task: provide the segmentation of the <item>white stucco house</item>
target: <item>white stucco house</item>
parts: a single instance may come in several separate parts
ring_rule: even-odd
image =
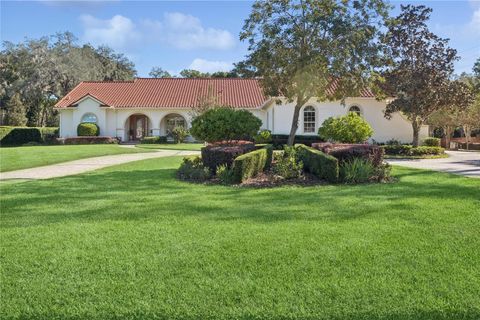
[[[188,128],[192,119],[192,107],[196,105],[203,96],[213,93],[220,104],[248,110],[262,120],[262,129],[268,129],[274,134],[289,134],[293,114],[293,103],[276,104],[278,99],[265,96],[257,79],[241,79],[237,78],[217,79],[208,78],[198,79],[170,78],[153,79],[147,78],[137,78],[132,81],[94,82],[82,82],[58,102],[54,107],[60,112],[60,137],[75,137],[79,122],[95,122],[99,127],[101,136],[117,137],[124,141],[134,141],[146,136],[165,136],[174,126],[184,126]],[[403,142],[412,142],[412,126],[403,115],[397,113],[389,120],[384,117],[385,102],[377,101],[369,90],[364,90],[360,97],[348,98],[343,106],[340,101],[318,103],[314,98],[301,111],[297,135],[316,135],[323,121],[329,117],[343,115],[349,112],[357,112],[374,128],[373,139],[378,142],[384,142],[391,139],[396,139]],[[428,136],[428,126],[423,126],[420,133],[420,139]]]

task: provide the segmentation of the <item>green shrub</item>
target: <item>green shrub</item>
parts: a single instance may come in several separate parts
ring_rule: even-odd
[[[184,158],[182,163],[177,171],[177,177],[182,180],[195,181],[199,182],[208,180],[211,176],[211,172],[208,168],[204,166],[201,158],[197,156],[190,156]]]
[[[197,139],[203,141],[211,142],[223,140],[249,140],[258,132],[262,122],[250,112],[246,110],[236,110],[232,108],[221,107],[210,109],[193,119],[190,132]]]
[[[224,164],[219,166],[218,166],[216,170],[216,176],[222,184],[227,185],[229,185],[237,182],[235,179],[234,174],[232,169],[228,168],[228,166]]]
[[[410,150],[411,152],[412,146],[410,145],[403,145],[391,144],[393,145],[389,145],[381,146],[381,147],[387,155],[410,155]]]
[[[298,154],[295,148],[286,146],[284,149],[283,153],[275,154],[275,161],[273,167],[273,172],[278,175],[286,179],[291,179],[301,177],[303,172],[303,163],[300,159]]]
[[[398,140],[393,138],[385,142],[385,145],[392,145],[396,146],[397,145],[401,145],[401,142]]]
[[[338,160],[334,157],[326,154],[319,150],[301,144],[295,146],[297,150],[299,157],[303,163],[305,170],[311,173],[321,179],[324,179],[330,182],[337,182],[339,177],[339,164]]]
[[[254,140],[256,144],[267,144],[272,142],[272,135],[270,131],[268,130],[261,130],[256,136],[255,134]]]
[[[119,139],[115,137],[109,137],[101,136],[103,137],[91,136],[86,136],[82,137],[73,137],[67,138],[57,139],[57,143],[61,144],[70,145],[91,144],[117,144],[119,141]]]
[[[364,183],[369,181],[374,174],[375,168],[371,162],[361,158],[354,158],[349,161],[343,162],[340,167],[340,177],[343,182],[348,183]]]
[[[271,145],[267,145],[266,147],[244,154],[236,158],[233,163],[232,167],[233,177],[235,182],[242,182],[250,178],[254,177],[265,170],[269,168],[272,160],[273,149]]]
[[[56,143],[56,138],[58,138],[59,134],[59,128],[55,127],[43,127],[39,128],[43,144],[44,143],[50,144],[52,143]]]
[[[1,127],[0,134],[0,145],[21,145],[32,142],[38,143],[42,143],[42,136],[39,128],[33,127]]]
[[[439,147],[441,146],[441,139],[433,137],[428,137],[423,140],[423,144],[424,146]]]
[[[77,127],[77,135],[80,136],[99,136],[100,132],[100,130],[97,124],[93,123],[88,123],[84,122],[86,123],[80,123]]]
[[[143,137],[140,141],[141,144],[162,144],[167,143],[167,137],[165,136],[151,136],[147,137]]]
[[[171,133],[174,140],[174,143],[183,143],[185,140],[189,135],[189,131],[183,127],[179,126],[173,128]]]
[[[317,143],[321,141],[320,137],[317,135],[295,135],[294,143],[299,144],[303,144],[309,146],[313,145],[311,144],[313,143]],[[272,143],[274,147],[274,149],[279,150],[283,150],[284,145],[286,145],[288,140],[289,135],[283,134],[272,134]]]
[[[426,146],[418,146],[420,147],[411,148],[410,153],[410,155],[414,156],[433,155],[439,155],[444,153],[445,149],[440,147]]]
[[[327,140],[344,143],[360,143],[364,142],[373,135],[373,128],[360,116],[354,112],[350,112],[346,115],[338,117],[331,117],[325,120],[320,128],[318,133],[322,139]]]

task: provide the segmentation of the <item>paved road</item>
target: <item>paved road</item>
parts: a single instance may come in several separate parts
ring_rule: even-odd
[[[391,164],[414,168],[425,169],[446,172],[476,178],[480,178],[480,152],[452,151],[446,151],[449,156],[448,158],[434,159],[388,159],[388,162]]]
[[[196,154],[200,153],[197,151],[162,150],[157,152],[124,154],[96,157],[77,160],[40,167],[25,169],[0,173],[0,180],[27,179],[46,179],[74,175],[95,170],[102,168],[125,163],[134,161],[171,156],[182,156]]]

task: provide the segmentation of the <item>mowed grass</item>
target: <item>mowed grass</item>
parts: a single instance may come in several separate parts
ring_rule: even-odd
[[[171,143],[167,143],[165,144],[137,144],[136,146],[137,148],[146,149],[156,149],[177,150],[198,151],[202,150],[200,149],[205,145],[202,143],[181,143],[175,144]]]
[[[340,185],[259,189],[193,184],[178,181],[173,177],[181,159],[177,157],[141,161],[72,177],[1,185],[1,319],[480,319],[480,180],[439,173],[396,167],[394,171],[398,183],[349,186]]]
[[[8,147],[0,148],[0,172],[10,171],[53,164],[68,161],[92,157],[108,155],[132,153],[145,152],[151,151],[133,148],[127,148],[116,145],[59,145],[57,146],[36,146],[14,147]]]

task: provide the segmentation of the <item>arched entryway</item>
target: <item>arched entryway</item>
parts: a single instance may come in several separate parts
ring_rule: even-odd
[[[163,135],[170,136],[172,131],[175,127],[180,127],[187,128],[187,123],[186,119],[182,115],[174,113],[173,113],[166,115],[161,121],[160,127],[164,129]]]
[[[150,120],[146,115],[142,114],[132,114],[127,118],[125,126],[126,138],[129,141],[136,141],[140,140],[144,137],[150,135]]]

